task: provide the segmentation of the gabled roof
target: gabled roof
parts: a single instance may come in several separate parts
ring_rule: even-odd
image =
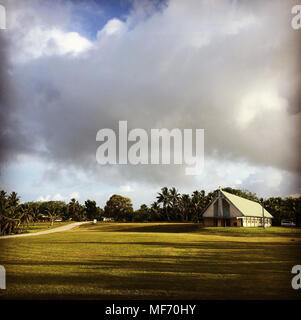
[[[259,203],[243,198],[221,190],[222,194],[240,211],[244,215],[242,216],[257,217],[262,217],[262,207]],[[264,216],[267,218],[273,218],[273,217],[268,211],[264,209]]]

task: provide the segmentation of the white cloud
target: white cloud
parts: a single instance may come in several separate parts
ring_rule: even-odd
[[[98,39],[102,39],[104,37],[109,36],[123,32],[126,28],[125,23],[124,23],[120,20],[116,18],[112,18],[114,19],[109,20],[103,28],[97,32],[97,37]]]
[[[244,127],[248,126],[252,121],[258,117],[262,116],[265,112],[270,111],[281,114],[285,114],[287,106],[287,102],[283,99],[275,89],[275,85],[271,87],[272,78],[263,83],[258,86],[254,90],[250,90],[246,95],[242,97],[241,103],[239,105],[236,116],[236,120],[239,126]]]
[[[273,169],[269,169],[267,173],[267,179],[266,177],[267,186],[271,188],[275,188],[278,189],[278,188],[281,183],[283,178],[281,172],[277,171]]]
[[[41,196],[37,198],[37,201],[46,202],[46,201],[50,201],[51,199],[51,195],[47,195],[45,196]]]
[[[120,187],[120,190],[123,192],[129,193],[134,191],[132,187],[129,185],[124,185]]]
[[[39,196],[37,199],[37,201],[43,201],[41,202],[52,201],[68,201],[73,198],[77,200],[81,199],[80,198],[80,194],[77,192],[73,192],[68,196],[64,196],[59,193],[58,193],[53,196],[49,194],[45,196]]]
[[[63,197],[60,193],[56,193],[58,194],[54,195],[53,200],[56,201],[63,201],[67,198]]]
[[[240,179],[236,179],[234,182],[234,184],[238,186],[242,184],[242,181]]]
[[[295,194],[288,195],[290,196],[288,197],[297,198],[301,197],[301,193],[297,193]]]
[[[83,37],[76,32],[65,32],[55,27],[46,29],[37,26],[24,35],[24,36],[21,40],[22,44],[18,44],[24,49],[16,54],[16,60],[21,62],[25,62],[32,59],[36,59],[45,56],[62,55],[69,54],[73,56],[76,56],[86,51],[92,47],[92,43],[87,39]]]
[[[254,26],[258,21],[256,19],[253,15],[249,15],[243,16],[245,15],[240,16],[235,14],[233,14],[233,19],[231,20],[229,19],[228,23],[225,24],[224,29],[225,34],[234,35],[239,33],[243,29]]]
[[[75,198],[73,199],[79,200],[80,199],[80,195],[79,192],[72,192],[69,197],[70,199]]]

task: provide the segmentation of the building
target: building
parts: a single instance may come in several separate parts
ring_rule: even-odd
[[[220,189],[217,196],[207,207],[203,212],[202,215],[204,226],[211,227],[259,227],[263,226],[263,220],[265,227],[270,227],[272,223],[273,216],[258,203],[229,193],[224,191]]]
[[[294,219],[281,219],[281,226],[290,227],[295,227],[296,225],[296,223]]]

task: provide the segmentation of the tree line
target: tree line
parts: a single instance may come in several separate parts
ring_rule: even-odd
[[[86,200],[84,204],[80,204],[76,199],[71,199],[69,203],[61,201],[42,201],[20,203],[20,199],[15,191],[8,195],[5,191],[0,191],[0,235],[16,233],[21,233],[28,225],[43,221],[47,221],[52,225],[56,220],[69,221],[83,221],[96,219],[100,221],[106,218],[114,221],[129,222],[149,222],[153,221],[184,222],[199,222],[203,211],[217,195],[218,190],[213,191],[206,194],[204,190],[197,190],[190,194],[180,194],[175,187],[170,188],[164,187],[158,193],[155,201],[149,206],[142,204],[138,210],[134,210],[131,199],[120,195],[112,195],[103,209],[98,206],[94,200]],[[245,190],[234,189],[229,187],[222,190],[254,201],[263,203],[264,207],[274,216],[273,225],[280,225],[282,219],[287,219],[298,220],[300,226],[301,204],[301,197],[297,198],[287,197],[288,198],[274,197],[266,199],[258,198],[256,194]]]
[[[51,226],[56,220],[63,221],[83,221],[96,219],[100,219],[103,215],[103,210],[97,206],[95,201],[89,200],[85,201],[84,205],[80,204],[76,199],[71,199],[69,203],[66,203],[62,201],[36,201],[20,203],[20,199],[16,192],[9,194],[2,190],[0,193],[0,235],[20,233],[28,226],[35,223],[48,221]]]

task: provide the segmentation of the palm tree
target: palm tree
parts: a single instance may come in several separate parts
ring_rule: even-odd
[[[206,206],[206,199],[205,192],[204,190],[198,191],[197,190],[192,193],[192,197],[191,202],[192,202],[193,214],[192,220],[197,221],[199,220],[200,215],[202,211]]]
[[[21,226],[22,228],[26,225],[28,226],[30,222],[34,221],[33,220],[33,217],[31,213],[31,210],[28,204],[21,204],[23,205],[19,205],[18,208],[19,213],[18,214],[20,221]]]
[[[170,198],[169,191],[167,187],[163,187],[161,190],[161,193],[158,193],[157,200],[158,203],[162,203],[163,205],[163,209],[165,210],[165,214],[168,221],[170,220],[169,213],[168,215],[168,210],[170,203]]]
[[[159,221],[157,220],[161,220],[162,216],[161,218],[161,212],[160,214],[161,209],[158,203],[158,201],[157,203],[156,201],[152,203],[151,208],[151,212],[153,215],[152,220]]]
[[[176,189],[177,188],[173,187],[169,189],[169,198],[172,211],[172,212],[174,215],[174,217],[177,217],[179,210],[179,203],[180,195]]]
[[[189,195],[187,194],[182,194],[181,198],[180,199],[180,207],[181,217],[182,221],[188,221],[190,220],[192,204],[191,203],[191,199]]]
[[[170,201],[173,206],[176,206],[178,201],[180,197],[180,195],[177,191],[175,187],[171,187],[173,188],[169,189],[169,195]]]
[[[19,203],[20,198],[18,197],[16,192],[12,192],[9,196],[8,199],[10,206],[12,206],[16,207]]]
[[[40,210],[39,212],[39,208],[38,206],[34,204],[35,205],[31,205],[30,208],[30,212],[32,219],[34,225],[35,223],[35,222],[39,221],[39,219],[41,215]]]
[[[47,212],[51,222],[51,226],[53,226],[55,220],[58,216],[57,208],[53,207],[48,209],[47,208]]]
[[[84,207],[80,204],[79,203],[76,199],[72,198],[68,205],[67,206],[68,213],[70,217],[73,220],[78,221],[82,221],[86,219]]]
[[[0,217],[0,234],[5,235],[3,234],[18,233],[19,229],[22,223],[22,213],[20,212],[19,199],[16,193],[12,192],[8,197],[5,191],[1,191],[0,194],[0,208],[1,212]]]

